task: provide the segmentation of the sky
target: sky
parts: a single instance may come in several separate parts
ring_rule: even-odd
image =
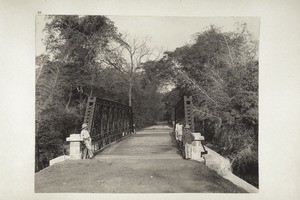
[[[225,32],[230,31],[235,31],[237,23],[247,23],[248,30],[252,33],[254,38],[258,40],[259,38],[259,18],[251,17],[244,18],[240,17],[171,17],[151,16],[153,17],[145,16],[108,16],[114,23],[120,33],[127,33],[130,37],[143,38],[147,37],[151,40],[147,43],[150,48],[164,51],[169,50],[173,50],[179,47],[192,42],[192,35],[198,32],[201,32],[211,25],[215,25],[222,28],[221,30]],[[44,19],[44,15],[38,15],[36,18],[36,55],[39,55],[45,52],[45,46],[42,41],[45,36],[43,29],[46,23]]]

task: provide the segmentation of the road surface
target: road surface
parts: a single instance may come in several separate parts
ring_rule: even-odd
[[[182,159],[176,143],[171,133],[171,128],[164,126],[152,126],[141,131],[107,148],[91,160],[71,160],[55,164],[35,174],[35,192],[74,193],[78,192],[89,193],[222,193],[245,192],[245,191],[217,174],[201,163]]]

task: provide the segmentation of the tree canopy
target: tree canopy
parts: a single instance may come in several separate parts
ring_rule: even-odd
[[[180,47],[175,50],[170,52],[166,52],[165,58],[165,62],[168,62],[169,74],[176,86],[165,101],[172,101],[173,96],[171,94],[177,93],[181,96],[186,95],[193,95],[195,120],[198,131],[202,132],[209,144],[221,154],[230,158],[236,173],[243,175],[253,173],[257,175],[258,155],[258,58],[258,48],[257,41],[253,40],[244,23],[234,32],[229,32],[223,33],[219,28],[212,26],[204,32],[195,34],[194,40],[193,44]]]
[[[133,107],[135,120],[138,128],[154,123],[158,117],[154,114],[147,116],[152,107],[159,111],[155,101],[160,97],[156,90],[157,86],[146,80],[150,77],[141,70],[137,70],[142,68],[143,57],[150,55],[145,41],[139,41],[135,40],[132,44],[126,40],[117,30],[112,21],[108,18],[104,16],[47,16],[47,23],[45,29],[46,35],[45,42],[47,53],[36,57],[37,72],[36,79],[36,171],[46,166],[48,161],[64,153],[63,146],[65,139],[71,133],[78,132],[82,123],[84,115],[86,102],[89,96],[94,96],[111,100],[126,104],[129,102],[134,101]],[[124,56],[120,50],[126,50],[129,54],[129,58]],[[162,110],[160,105],[159,109]]]

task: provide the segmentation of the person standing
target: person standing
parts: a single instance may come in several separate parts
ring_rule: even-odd
[[[182,149],[182,140],[183,130],[183,126],[181,122],[180,121],[177,125],[176,123],[176,139],[179,143],[179,148]]]
[[[183,135],[183,139],[185,159],[191,159],[192,155],[192,142],[193,142],[195,138],[190,129],[190,125],[189,127],[188,123],[185,127],[184,133]]]
[[[176,125],[175,121],[172,121],[172,129],[173,133],[176,133]]]
[[[176,123],[175,126],[175,138],[177,142],[178,140],[178,127],[179,123]]]
[[[83,140],[84,144],[87,149],[88,153],[90,159],[93,158],[94,155],[93,154],[92,148],[91,139],[88,129],[87,130],[88,125],[85,123],[83,123],[82,126],[81,137]],[[85,160],[85,157],[84,158]]]

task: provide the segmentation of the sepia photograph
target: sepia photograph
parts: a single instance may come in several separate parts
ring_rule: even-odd
[[[38,14],[35,18],[35,156],[34,193],[255,193],[259,192],[259,105],[258,101],[260,17],[208,17],[99,15],[50,15]]]
[[[164,200],[235,200],[296,200],[300,199],[299,187],[300,179],[298,147],[300,139],[300,70],[299,66],[300,60],[300,2],[296,0],[249,1],[243,0],[163,0],[159,1],[137,0],[43,0],[0,0],[0,91],[1,156],[0,175],[0,199],[23,200],[100,200],[149,200],[153,199]]]

